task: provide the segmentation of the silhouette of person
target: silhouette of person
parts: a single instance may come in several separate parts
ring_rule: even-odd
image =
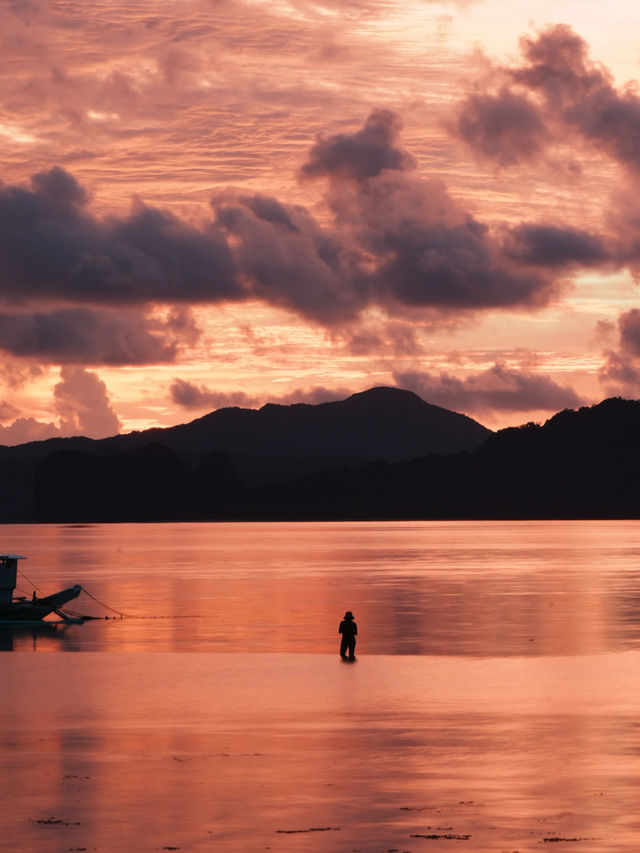
[[[347,611],[339,627],[339,632],[342,636],[340,648],[340,655],[344,661],[347,659],[347,651],[349,652],[348,659],[355,660],[355,651],[357,630],[357,625],[351,611]]]

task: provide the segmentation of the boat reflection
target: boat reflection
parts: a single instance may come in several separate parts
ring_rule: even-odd
[[[42,622],[23,625],[17,624],[9,624],[0,622],[0,651],[24,651],[28,650],[39,651],[62,651],[65,647],[66,635],[69,630],[78,627],[72,622],[50,621],[40,621]]]

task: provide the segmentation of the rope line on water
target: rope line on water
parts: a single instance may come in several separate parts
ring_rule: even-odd
[[[126,613],[110,606],[100,600],[82,585],[82,592],[100,606],[109,611],[116,614],[121,618],[154,620],[171,619],[194,619],[207,618],[203,615],[197,614],[148,615]],[[64,606],[61,611],[73,617],[93,620],[102,618],[81,613]],[[37,593],[44,597],[42,591],[22,570],[18,569],[18,573],[22,576]],[[27,592],[20,588],[19,592]]]
[[[84,587],[82,587],[82,592],[102,607],[108,610],[117,614],[122,618],[132,618],[130,614],[124,613],[108,605],[101,601],[97,598]]]

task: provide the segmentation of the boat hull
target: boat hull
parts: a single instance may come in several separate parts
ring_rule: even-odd
[[[82,589],[81,585],[76,585],[72,587],[42,598],[36,598],[32,600],[22,599],[15,600],[10,603],[0,604],[0,622],[36,622],[57,611],[70,601],[78,597]]]

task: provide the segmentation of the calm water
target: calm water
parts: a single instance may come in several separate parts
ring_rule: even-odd
[[[26,554],[19,586],[29,596],[34,586],[47,593],[77,582],[113,610],[106,610],[84,595],[71,607],[80,612],[102,616],[123,612],[130,618],[95,622],[61,631],[14,634],[13,648],[70,651],[160,651],[328,653],[335,651],[337,624],[346,609],[354,610],[360,627],[359,652],[369,655],[386,654],[491,656],[572,654],[637,649],[640,642],[640,522],[599,522],[256,524],[201,524],[58,526],[4,526],[0,548]]]
[[[640,522],[436,523],[336,524],[211,524],[3,527],[1,550],[27,554],[19,587],[28,595],[35,586],[44,594],[78,582],[111,611],[84,595],[72,606],[82,613],[114,617],[48,630],[3,632],[0,795],[3,815],[0,849],[18,852],[84,850],[382,851],[538,851],[547,847],[585,851],[640,850]],[[347,608],[354,611],[360,630],[356,665],[343,664],[338,657],[337,624]]]

